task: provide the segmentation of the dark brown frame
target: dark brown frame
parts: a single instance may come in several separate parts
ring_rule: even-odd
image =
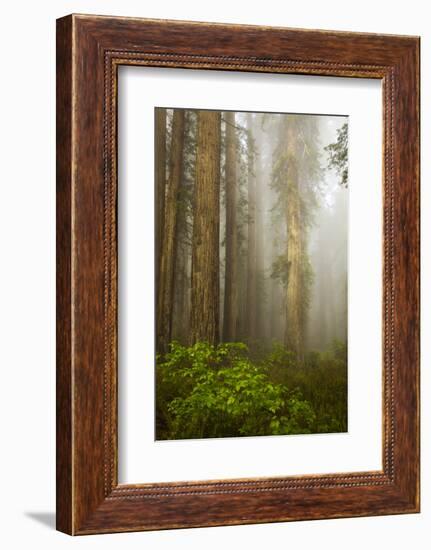
[[[389,514],[419,512],[419,38],[414,37],[123,18],[73,15],[57,20],[57,529],[70,534],[79,534]],[[271,73],[307,74],[381,79],[383,84],[384,151],[383,374],[383,471],[200,482],[119,485],[117,480],[116,231],[116,114],[117,66],[125,64]]]

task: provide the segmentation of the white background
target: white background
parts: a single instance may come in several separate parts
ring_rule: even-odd
[[[134,67],[121,67],[119,75],[119,349],[119,481],[125,483],[265,477],[319,473],[382,470],[381,367],[382,332],[381,287],[382,243],[379,237],[382,233],[382,190],[380,185],[382,170],[382,90],[380,80],[370,80],[255,74]],[[349,114],[349,197],[350,203],[348,235],[349,257],[348,274],[349,356],[348,433],[311,435],[205,439],[180,441],[154,441],[154,283],[153,279],[154,181],[154,106],[168,106],[235,110],[333,114]],[[368,221],[364,225],[364,211]],[[364,394],[368,404],[364,408]]]
[[[431,339],[427,336],[431,329],[431,215],[430,165],[424,153],[422,172],[422,240],[423,244],[422,279],[422,324],[424,337],[422,342],[423,430],[422,514],[414,515],[176,531],[97,536],[74,539],[53,531],[54,509],[55,315],[54,301],[55,231],[55,18],[71,12],[96,13],[330,29],[422,35],[422,149],[426,154],[431,148],[431,113],[428,99],[431,95],[431,31],[429,24],[428,2],[368,1],[349,3],[344,0],[252,3],[248,0],[233,2],[226,0],[210,3],[184,0],[180,2],[164,0],[148,3],[129,0],[26,2],[17,0],[3,5],[0,36],[2,41],[2,84],[0,89],[1,159],[0,245],[1,254],[0,316],[2,382],[0,386],[1,452],[1,496],[0,500],[1,544],[8,549],[32,547],[48,549],[79,548],[181,548],[194,549],[247,547],[259,549],[284,547],[350,549],[387,547],[392,549],[429,548],[429,527],[431,523],[430,433],[431,405],[430,375]]]

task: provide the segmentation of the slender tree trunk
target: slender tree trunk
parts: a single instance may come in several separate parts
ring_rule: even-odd
[[[334,293],[335,284],[333,272],[333,256],[328,263],[327,267],[326,276],[326,289],[327,307],[328,323],[329,327],[327,340],[326,347],[328,347],[336,336],[336,330],[337,326],[336,319],[336,314],[335,291]],[[337,286],[337,288],[340,293],[341,289]]]
[[[288,115],[286,136],[287,146],[287,193],[286,206],[287,242],[288,275],[287,288],[287,306],[285,341],[286,346],[295,352],[298,357],[302,359],[303,351],[303,339],[301,318],[302,274],[301,264],[302,258],[302,247],[298,172],[297,151],[297,131],[295,120]]]
[[[224,115],[226,123],[226,189],[225,193],[226,199],[226,239],[225,285],[224,300],[223,333],[223,342],[235,341],[237,337],[238,317],[238,260],[237,255],[238,249],[236,209],[237,208],[236,155],[235,115],[234,112],[226,112]]]
[[[270,277],[269,281],[270,285],[269,298],[270,300],[269,317],[270,326],[269,331],[269,335],[270,341],[279,340],[280,310],[280,305],[278,287],[278,280],[272,277]],[[271,250],[271,256],[274,260],[278,256],[277,241],[275,237],[272,239]]]
[[[264,172],[263,167],[263,133],[261,128],[255,130],[257,148],[258,152],[256,159],[255,172],[256,170],[255,189],[255,224],[256,246],[256,338],[263,339],[265,330],[264,327],[265,318],[264,311],[265,300],[264,289],[264,229],[263,216],[264,212],[263,189],[263,176]]]
[[[190,291],[191,234],[189,229],[190,223],[190,200],[188,194],[188,187],[191,183],[191,178],[194,173],[196,154],[194,143],[196,132],[195,113],[185,110],[184,131],[183,173],[178,194],[178,202],[177,229],[176,233],[178,241],[177,246],[176,262],[174,270],[174,285],[175,295],[173,317],[172,339],[178,340],[182,345],[187,345],[189,338],[189,328],[190,310],[189,305]]]
[[[174,291],[174,269],[176,260],[177,246],[178,195],[182,174],[184,139],[184,110],[174,110],[172,130],[172,141],[170,151],[170,167],[166,198],[163,237],[158,285],[157,302],[157,350],[161,353],[166,353],[171,338]]]
[[[237,180],[237,227],[238,231],[237,248],[238,276],[237,280],[238,304],[238,318],[236,340],[242,342],[247,342],[247,333],[248,329],[247,324],[247,283],[248,279],[247,258],[247,249],[246,238],[242,241],[242,232],[243,226],[241,225],[239,220],[241,212],[239,203],[240,187],[240,175],[243,169],[243,165],[241,161],[240,155],[236,154]]]
[[[189,339],[190,308],[190,266],[191,262],[190,253],[190,247],[187,247],[187,250],[185,252],[185,269],[184,273],[185,279],[185,286],[184,293],[182,297],[181,320],[182,318],[182,343],[186,345]]]
[[[333,314],[332,295],[331,286],[332,282],[331,265],[332,260],[331,256],[333,243],[331,236],[332,233],[331,228],[332,224],[331,215],[327,212],[321,216],[321,225],[319,229],[318,283],[319,329],[318,328],[319,342],[319,346],[322,351],[327,349],[333,334],[334,323],[333,322]]]
[[[200,341],[214,343],[218,342],[219,323],[219,244],[220,208],[219,204],[220,184],[220,113],[215,111],[200,111],[198,115],[198,127],[194,217],[192,247],[191,309],[190,322],[190,338],[191,344]]]
[[[279,222],[277,224],[273,217],[271,217],[271,226],[273,229],[273,233],[271,241],[271,250],[270,279],[269,304],[270,302],[269,315],[269,337],[272,342],[276,341],[278,342],[283,341],[284,336],[284,332],[281,326],[284,315],[285,308],[283,308],[280,299],[279,279],[272,276],[273,268],[273,262],[280,256],[280,249],[279,251],[282,229]],[[277,160],[277,155],[278,149],[276,145],[272,143],[271,163],[271,167],[275,167]],[[280,133],[280,125],[277,130]],[[282,335],[280,339],[280,330]],[[280,140],[280,135],[278,137]]]
[[[175,273],[174,277],[175,281],[175,288],[173,310],[172,338],[179,341],[183,344],[187,343],[188,339],[184,336],[189,333],[187,331],[188,319],[187,317],[186,323],[184,318],[186,305],[187,287],[188,283],[187,276],[187,251],[184,242],[182,245],[178,244],[177,260],[175,268]]]
[[[160,270],[161,252],[163,240],[163,234],[165,211],[166,175],[166,109],[162,108],[155,108],[155,139],[156,143],[155,150],[156,201],[156,219],[155,252],[155,272],[156,280],[158,282]]]
[[[239,261],[238,274],[238,308],[239,314],[237,336],[237,340],[243,342],[247,342],[248,336],[247,304],[247,290],[248,272],[246,258],[243,262]]]
[[[248,171],[247,178],[248,188],[247,192],[248,206],[247,235],[248,246],[247,247],[247,270],[248,274],[247,283],[247,324],[248,342],[253,343],[256,339],[257,318],[256,314],[257,298],[256,293],[257,289],[256,276],[256,185],[254,157],[253,119],[251,113],[247,114],[248,145]]]
[[[319,229],[318,260],[317,264],[318,274],[316,281],[318,286],[317,290],[318,300],[318,313],[317,317],[319,322],[317,330],[317,336],[318,346],[320,350],[325,351],[328,337],[327,287],[326,283],[327,253],[326,248],[328,244],[325,236],[327,229],[328,218],[321,216],[321,225]]]

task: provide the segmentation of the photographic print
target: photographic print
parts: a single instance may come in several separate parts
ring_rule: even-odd
[[[316,114],[244,112],[167,108],[155,108],[155,190],[156,440],[332,433],[347,432],[347,360],[348,116]]]

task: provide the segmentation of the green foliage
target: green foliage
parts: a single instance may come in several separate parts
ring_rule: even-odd
[[[280,280],[283,286],[283,287],[287,287],[288,280],[289,274],[289,262],[287,258],[287,253],[277,255],[272,264],[271,278]]]
[[[277,203],[273,206],[274,222],[280,215],[284,216],[288,191],[287,178],[289,165],[293,160],[297,165],[299,176],[299,184],[301,219],[302,226],[304,231],[313,225],[315,211],[319,203],[319,197],[323,194],[324,170],[321,164],[318,121],[316,117],[300,115],[281,116],[278,122],[278,143],[274,152],[272,163],[271,188],[277,193]],[[286,144],[286,129],[288,125],[294,125],[297,138],[297,153],[294,158],[288,158]]]
[[[311,433],[343,432],[347,430],[347,349],[346,344],[334,340],[328,352],[308,352],[303,364],[298,364],[293,353],[280,344],[275,343],[271,352],[264,362],[264,367],[267,371],[270,379],[277,383],[290,387],[298,388],[303,398],[311,404],[315,413],[315,421],[311,427]]]
[[[336,170],[341,179],[340,183],[344,187],[348,187],[348,126],[346,122],[341,128],[337,130],[337,141],[324,148],[329,154],[328,167]]]
[[[220,344],[216,347],[202,342],[188,348],[172,341],[169,352],[163,357],[157,356],[157,439],[174,439],[299,434],[346,430],[346,388],[339,379],[341,362],[345,365],[345,359],[336,359],[334,353],[318,354],[309,359],[310,364],[298,366],[294,354],[277,343],[269,354],[253,359],[246,345],[241,343]],[[337,394],[329,395],[335,389]],[[324,393],[319,394],[319,386]]]

